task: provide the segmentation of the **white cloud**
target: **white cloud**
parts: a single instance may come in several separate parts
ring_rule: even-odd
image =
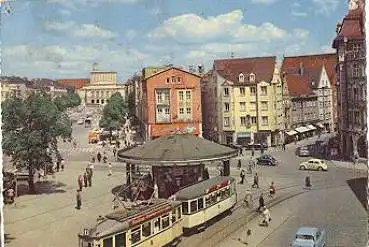
[[[259,4],[271,4],[279,0],[251,0],[252,3]]]
[[[100,4],[113,3],[133,4],[141,2],[146,0],[108,0],[110,1],[102,0],[47,0],[48,3],[57,4],[58,4],[67,8],[75,9],[79,7],[80,6],[87,6],[96,7],[100,5]]]
[[[67,17],[71,16],[71,11],[67,9],[60,9],[59,12],[60,14]]]
[[[54,31],[68,34],[73,36],[76,37],[91,38],[110,39],[117,37],[117,34],[109,30],[104,29],[94,24],[78,24],[73,21],[61,22],[51,21],[49,21],[43,24],[46,31]]]
[[[308,37],[310,33],[308,30],[304,29],[296,28],[298,29],[294,29],[293,32],[295,36],[296,37],[302,39],[304,39]]]
[[[308,14],[305,12],[292,11],[292,13],[290,13],[294,16],[301,17],[306,17]]]
[[[168,37],[181,42],[201,42],[222,39],[227,39],[234,42],[247,41],[254,41],[263,40],[270,41],[276,39],[280,39],[286,36],[287,32],[271,23],[267,22],[258,26],[242,23],[243,18],[243,14],[241,10],[235,10],[228,13],[204,18],[195,14],[185,14],[170,18],[161,25],[149,33],[149,37],[154,39],[167,38]]]
[[[336,10],[340,2],[340,0],[313,0],[313,2],[315,6],[315,12],[319,14],[323,14],[328,16]]]

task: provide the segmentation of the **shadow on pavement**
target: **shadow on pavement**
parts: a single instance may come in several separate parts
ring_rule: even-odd
[[[9,243],[13,240],[17,238],[13,237],[9,234],[6,234],[5,232],[4,237],[4,242],[5,244]]]
[[[60,182],[50,181],[42,181],[40,182],[35,183],[36,193],[37,194],[47,194],[60,193],[64,193],[67,191],[61,188],[66,186],[66,184]],[[27,183],[19,183],[17,187],[17,193],[18,197],[20,196],[29,194],[29,190],[28,185]]]
[[[347,180],[347,182],[351,189],[355,194],[357,198],[361,203],[365,210],[367,210],[367,189],[366,191],[367,185],[367,178],[365,177],[360,177],[362,178],[358,178]]]

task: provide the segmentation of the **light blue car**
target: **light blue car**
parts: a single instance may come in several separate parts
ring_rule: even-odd
[[[294,247],[325,247],[326,243],[326,235],[324,230],[314,227],[300,227],[297,232],[294,240],[291,246]]]

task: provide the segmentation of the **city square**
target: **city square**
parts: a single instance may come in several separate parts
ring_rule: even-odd
[[[279,8],[287,3],[257,1],[208,4],[202,0],[198,7],[185,1],[175,7],[167,2],[125,1],[72,1],[48,1],[41,7],[37,1],[21,3],[6,1],[1,3],[2,33],[10,33],[10,21],[14,22],[15,29],[39,32],[39,38],[32,37],[24,44],[19,32],[5,37],[5,74],[0,77],[2,111],[3,233],[5,246],[56,247],[61,246],[96,247],[142,247],[146,246],[211,247],[241,246],[264,247],[288,246],[297,247],[360,247],[368,245],[368,172],[366,62],[364,15],[365,0],[355,0],[330,5],[313,1],[314,11],[296,1],[278,14],[287,18],[254,15],[259,11],[271,11],[267,7]],[[33,9],[54,14],[31,21],[27,15]],[[14,17],[30,22],[29,30],[19,26]],[[142,19],[132,21],[134,12]],[[128,22],[116,23],[118,17]],[[250,7],[257,9],[254,14],[249,11]],[[327,35],[327,27],[335,37]],[[95,24],[86,24],[96,17]]]

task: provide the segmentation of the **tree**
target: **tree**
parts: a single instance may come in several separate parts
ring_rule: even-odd
[[[51,153],[46,151],[49,149],[58,155],[60,155],[58,151],[57,142],[57,137],[67,138],[71,137],[72,130],[69,118],[57,105],[45,91],[40,92],[31,92],[25,99],[14,97],[6,99],[2,104],[3,132],[2,148],[5,154],[11,156],[13,161],[17,163],[22,167],[27,168],[29,177],[28,181],[30,193],[35,193],[35,190],[33,178],[36,170],[51,162],[52,160]]]
[[[67,88],[67,96],[68,96],[71,107],[75,107],[80,105],[81,104],[81,100],[80,96],[76,93],[75,92],[74,88]]]
[[[78,106],[81,104],[81,100],[78,94],[76,94],[73,88],[67,88],[67,93],[57,97],[54,100],[54,102],[61,111],[65,111],[66,109]]]

